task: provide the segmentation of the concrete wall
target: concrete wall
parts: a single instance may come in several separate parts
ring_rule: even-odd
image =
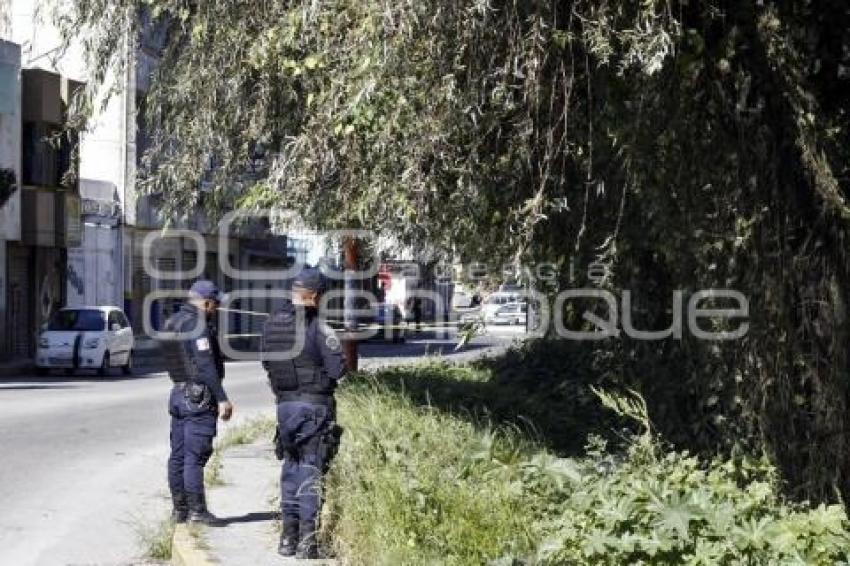
[[[120,204],[119,224],[135,225],[135,169],[136,165],[135,100],[136,69],[133,57],[128,65],[113,82],[126,87],[113,94],[89,121],[86,131],[80,136],[79,160],[80,194],[82,199],[103,199],[104,195],[89,192],[96,182],[107,184],[113,189],[108,199],[116,198]],[[94,302],[94,298],[106,298],[104,303],[122,306],[125,293],[132,289],[132,258],[127,259],[126,266],[121,251],[130,244],[123,241],[130,234],[126,228],[115,226],[109,229],[109,251],[101,250],[106,241],[99,235],[101,229],[85,226],[84,231],[84,243],[81,247],[69,249],[68,271],[82,277],[83,281],[67,281],[68,301]],[[58,31],[51,23],[51,11],[57,2],[49,0],[10,0],[10,25],[3,33],[21,46],[22,66],[42,68],[81,82],[88,82],[88,73],[81,44],[75,41],[60,59],[54,58],[61,41]],[[107,255],[113,260],[107,273],[100,271]],[[99,100],[96,107],[100,108],[103,101]]]
[[[123,307],[123,301],[120,277],[121,261],[121,251],[118,245],[118,227],[85,222],[83,233],[83,247],[68,249],[68,274],[67,301],[69,306],[98,305],[111,305]],[[97,274],[93,278],[87,274]]]
[[[135,118],[135,64],[131,61],[116,82],[130,87],[114,94],[106,101],[106,106],[90,120],[80,142],[80,177],[109,182],[116,186],[122,206],[126,211],[125,195],[133,194],[133,171],[135,167],[135,130],[133,126]],[[81,44],[74,41],[60,59],[55,57],[61,40],[58,30],[51,23],[51,13],[57,2],[45,0],[11,0],[11,31],[8,38],[22,46],[21,59],[23,68],[42,68],[79,82],[87,82],[88,72]],[[98,109],[103,101],[98,99]],[[131,217],[127,223],[135,223]]]
[[[18,189],[5,205],[0,208],[0,356],[2,356],[7,342],[5,325],[7,306],[7,241],[21,240],[20,212],[21,208],[20,184],[21,176],[21,98],[20,65],[20,46],[0,40],[0,168],[13,170],[18,183]]]
[[[20,188],[0,210],[0,240],[20,240],[20,193],[21,171],[21,91],[20,68],[20,46],[0,40],[0,168],[14,169]]]
[[[7,264],[6,241],[0,238],[0,359],[3,359],[7,354],[6,349],[7,347],[6,328],[7,292],[7,283],[6,278]]]
[[[112,305],[124,308],[124,290],[121,279],[124,266],[122,250],[120,245],[122,229],[119,223],[119,201],[115,185],[108,182],[80,178],[80,187],[82,206],[83,238],[80,246],[68,249],[67,303],[72,306],[93,305]]]

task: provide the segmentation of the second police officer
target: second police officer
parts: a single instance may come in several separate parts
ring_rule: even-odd
[[[218,519],[207,510],[204,486],[204,467],[212,454],[218,416],[226,421],[230,419],[233,409],[223,387],[224,367],[213,319],[219,307],[219,290],[210,280],[199,280],[192,285],[187,302],[165,322],[162,344],[169,375],[174,383],[169,400],[169,412],[171,416],[170,442],[171,452],[168,462],[168,480],[174,507],[172,517],[177,522],[191,521],[212,525],[218,524]]]
[[[318,309],[320,296],[325,289],[324,279],[318,269],[306,268],[293,281],[292,302],[273,315],[266,323],[263,336],[263,366],[268,371],[269,384],[276,397],[278,428],[278,456],[282,458],[281,488],[282,531],[278,552],[285,557],[295,555],[299,558],[318,558],[316,534],[321,502],[321,480],[336,452],[342,430],[336,423],[334,391],[345,371],[340,342],[333,330],[324,323]]]

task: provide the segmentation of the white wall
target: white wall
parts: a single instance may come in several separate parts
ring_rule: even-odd
[[[35,0],[11,0],[10,21],[10,29],[4,30],[4,38],[21,45],[22,64],[24,68],[40,68],[52,71],[76,80],[84,81],[86,73],[80,45],[73,45],[61,58],[57,58],[61,42],[59,32],[52,24],[52,6],[56,5],[57,1]]]
[[[117,84],[130,86],[112,95],[90,120],[80,138],[80,157],[79,172],[81,198],[104,198],[87,180],[109,183],[115,188],[123,213],[123,224],[135,225],[135,195],[134,191],[135,165],[135,69],[132,60],[128,67],[117,79]],[[68,249],[69,280],[67,287],[69,304],[113,304],[123,306],[124,289],[131,289],[130,268],[125,276],[119,231],[126,232],[122,227],[99,227],[85,226],[82,247]],[[52,9],[63,4],[63,0],[11,0],[10,28],[4,32],[12,41],[21,44],[21,63],[24,68],[38,67],[58,73],[65,77],[82,82],[88,82],[88,72],[81,45],[75,42],[57,59],[61,42],[59,32],[52,24]],[[82,284],[70,280],[75,274],[82,276]]]
[[[67,301],[69,306],[96,305],[110,305],[121,306],[120,265],[120,250],[118,246],[118,229],[109,226],[87,223],[83,226],[83,246],[78,248],[69,248],[68,253],[68,274]]]
[[[0,351],[4,350],[6,339],[5,321],[7,305],[7,240],[20,240],[21,234],[20,211],[21,147],[21,114],[20,47],[14,44],[0,41],[0,168],[14,170],[18,185],[18,189],[5,205],[0,208]]]
[[[134,83],[134,68],[131,62],[128,72],[122,74],[117,83],[123,85],[128,84],[127,77],[133,77],[130,88],[112,95],[105,107],[93,116],[80,140],[80,177],[113,183],[117,188],[123,210],[135,210],[134,203],[125,203],[125,195],[132,196],[133,176],[135,165],[135,132],[133,128],[135,117]],[[44,0],[11,0],[11,31],[6,33],[7,39],[21,45],[21,65],[25,68],[40,68],[58,73],[65,77],[82,82],[88,82],[88,72],[81,45],[75,42],[57,59],[61,42],[59,33],[52,23],[52,9],[63,2]],[[128,217],[128,223],[134,224],[134,219]]]
[[[20,70],[20,47],[14,44],[0,41],[0,168],[14,169],[19,189],[0,210],[0,240],[20,240],[21,235],[20,216],[21,147],[21,93]],[[0,283],[5,275],[5,261],[1,261]],[[0,302],[4,301],[5,294],[0,294]]]

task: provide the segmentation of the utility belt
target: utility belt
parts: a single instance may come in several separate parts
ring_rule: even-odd
[[[323,430],[319,435],[316,447],[318,459],[321,465],[321,470],[322,474],[327,473],[333,460],[337,455],[344,430],[332,417]],[[275,430],[273,441],[275,455],[278,460],[283,460],[291,458],[297,461],[301,458],[301,447],[287,442],[280,433],[279,425]]]
[[[272,362],[268,369],[268,379],[275,394],[295,392],[307,392],[320,395],[329,395],[334,391],[336,383],[327,373],[324,369],[318,366],[289,368],[278,362]]]
[[[336,403],[332,393],[325,394],[311,393],[295,391],[277,391],[276,398],[278,403],[285,402],[304,402],[317,405],[323,405],[327,407],[335,414]]]
[[[180,381],[175,383],[175,387],[182,391],[184,398],[192,410],[202,410],[214,406],[212,392],[208,386],[204,383],[195,381]]]

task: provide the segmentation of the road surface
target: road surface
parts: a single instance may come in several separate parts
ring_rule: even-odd
[[[145,564],[140,534],[161,522],[170,509],[165,473],[168,444],[167,394],[171,385],[165,373],[120,377],[100,378],[93,375],[42,377],[21,376],[0,381],[0,565],[116,565]],[[464,359],[502,348],[520,333],[516,330],[501,330],[496,333],[476,338],[465,352],[453,353],[454,340],[416,339],[400,345],[361,344],[361,368],[406,363],[440,351],[449,359]],[[220,424],[219,435],[245,418],[263,413],[273,415],[272,399],[258,362],[236,362],[227,364],[226,388],[239,417],[234,424]]]

